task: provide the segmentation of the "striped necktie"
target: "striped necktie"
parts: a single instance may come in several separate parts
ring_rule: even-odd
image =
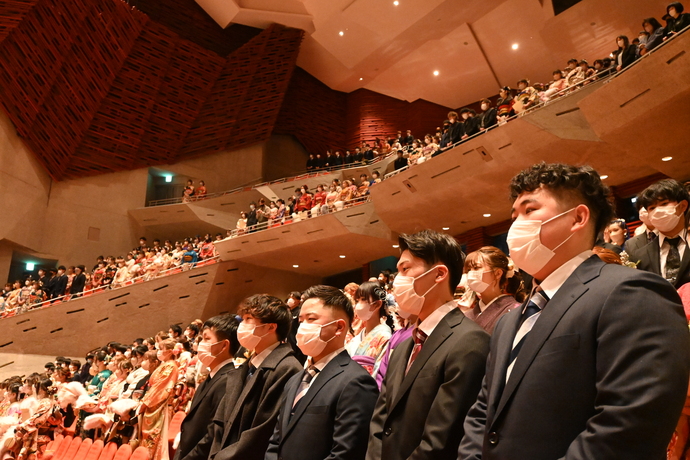
[[[513,342],[513,346],[510,354],[509,365],[506,374],[506,382],[508,381],[519,353],[527,337],[540,315],[542,310],[548,301],[548,297],[538,286],[524,309],[522,316],[521,323]]]
[[[293,411],[299,400],[307,393],[311,383],[315,376],[319,373],[319,369],[317,369],[314,365],[310,365],[305,371],[304,373],[293,404]]]
[[[427,334],[417,327],[415,327],[412,332],[412,336],[414,343],[413,349],[411,353],[405,373],[406,374],[408,373],[413,363],[420,352],[424,343],[428,337]]]

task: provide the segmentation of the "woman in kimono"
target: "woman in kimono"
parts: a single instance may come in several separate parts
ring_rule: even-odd
[[[523,287],[519,272],[514,267],[511,260],[498,248],[491,246],[486,246],[468,255],[465,262],[464,270],[467,274],[467,281],[469,288],[476,293],[478,297],[470,309],[464,312],[467,317],[475,322],[490,334],[491,334],[499,318],[506,313],[519,305],[524,297]]]
[[[102,389],[104,384],[108,379],[112,373],[107,367],[107,356],[105,352],[101,351],[96,353],[92,367],[95,368],[96,373],[90,382],[87,388],[88,391],[91,396],[99,395]]]
[[[141,401],[141,405],[139,409],[141,434],[140,439],[140,444],[148,449],[151,460],[169,460],[167,434],[170,413],[168,404],[171,398],[174,387],[178,379],[178,367],[173,354],[175,343],[174,339],[165,339],[158,343],[157,357],[162,362],[151,374],[148,383],[148,389]]]
[[[386,291],[376,282],[366,282],[361,284],[354,295],[355,307],[355,317],[362,321],[362,328],[345,347],[354,360],[360,364],[372,376],[376,375],[385,348],[392,334],[391,327],[381,320],[384,318],[392,324],[392,320],[386,316]]]
[[[57,389],[52,384],[51,379],[43,379],[34,385],[34,390],[39,400],[38,407],[31,417],[17,426],[15,432],[17,460],[34,460],[42,457],[48,444],[62,425],[62,415],[54,395]]]

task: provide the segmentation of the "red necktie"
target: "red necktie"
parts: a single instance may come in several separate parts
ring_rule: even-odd
[[[407,374],[413,363],[420,352],[425,341],[426,341],[427,337],[426,333],[425,333],[417,327],[415,327],[412,333],[412,337],[414,342],[414,346],[411,353],[406,370],[405,374]]]

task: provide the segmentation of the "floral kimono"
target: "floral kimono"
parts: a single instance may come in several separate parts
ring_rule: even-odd
[[[148,383],[149,387],[141,401],[146,407],[141,415],[140,426],[141,430],[140,445],[146,447],[149,451],[149,459],[154,460],[169,460],[167,434],[170,415],[168,405],[178,378],[178,367],[174,359],[163,363],[153,371]]]
[[[387,324],[379,324],[368,334],[366,334],[366,329],[362,329],[345,347],[348,352],[352,357],[352,359],[359,363],[370,375],[374,375],[378,370],[386,345],[390,339],[391,335],[391,331]]]
[[[36,412],[28,419],[16,427],[15,434],[17,441],[15,448],[17,455],[17,460],[34,460],[43,456],[48,443],[52,440],[54,433],[59,430],[62,423],[62,416],[56,401],[51,398],[45,398],[40,400]]]

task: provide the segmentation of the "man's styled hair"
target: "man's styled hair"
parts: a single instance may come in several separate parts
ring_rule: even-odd
[[[316,285],[307,289],[302,296],[304,301],[314,298],[321,300],[324,304],[325,307],[342,311],[346,314],[350,325],[354,318],[354,310],[350,301],[342,291],[334,287],[325,285]]]
[[[448,235],[427,229],[414,234],[400,234],[399,239],[400,251],[408,250],[413,256],[423,260],[429,266],[440,263],[446,266],[449,271],[449,290],[452,295],[460,282],[465,259],[465,256],[459,244],[455,239]]]
[[[543,162],[520,172],[510,182],[510,195],[513,202],[520,194],[534,191],[542,187],[546,188],[557,197],[563,199],[568,198],[579,200],[589,208],[595,228],[594,239],[602,232],[613,218],[614,210],[609,188],[602,182],[598,173],[589,166],[576,166],[564,164],[547,164]]]
[[[169,326],[169,329],[171,329],[173,333],[177,334],[178,336],[181,335],[182,335],[182,329],[180,325],[178,324],[173,324]]]
[[[663,200],[679,203],[685,201],[690,205],[690,193],[680,182],[672,179],[663,179],[651,185],[641,192],[637,201],[645,204],[645,208]],[[685,214],[686,222],[690,214],[690,206],[689,205]]]
[[[244,299],[240,305],[238,311],[238,315],[242,315],[248,314],[265,324],[269,324],[273,323],[277,325],[276,333],[279,341],[285,340],[290,330],[292,319],[292,315],[289,308],[283,301],[276,297],[266,294],[256,294]]]
[[[229,340],[230,346],[230,353],[233,357],[237,352],[240,346],[237,337],[237,330],[239,323],[235,316],[230,314],[223,314],[211,318],[205,321],[202,327],[202,330],[211,329],[215,334],[219,341],[225,340]]]

